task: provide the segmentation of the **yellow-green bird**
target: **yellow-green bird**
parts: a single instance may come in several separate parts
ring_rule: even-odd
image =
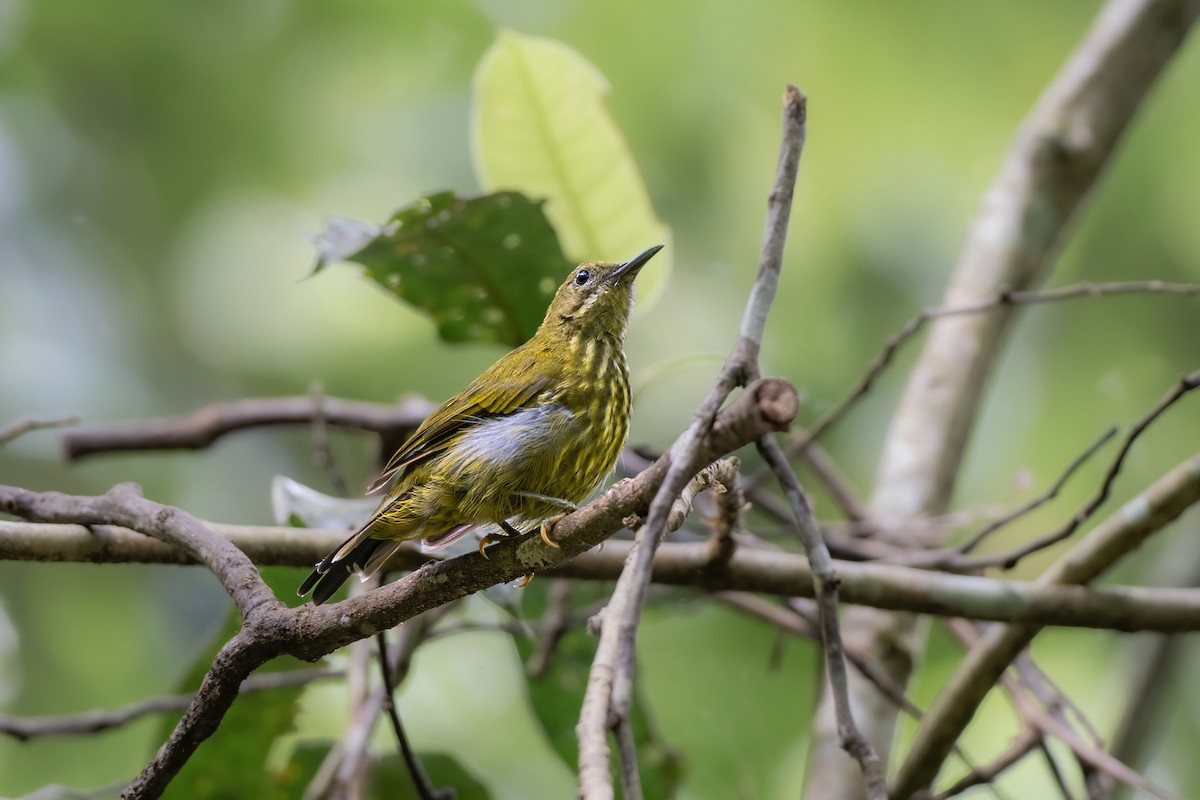
[[[402,542],[421,539],[426,550],[440,547],[475,529],[498,529],[511,534],[555,517],[584,499],[613,467],[627,435],[630,415],[630,392],[623,344],[632,309],[634,280],[642,267],[663,247],[657,244],[625,263],[585,262],[573,270],[557,292],[535,336],[501,358],[464,389],[433,412],[393,456],[373,489],[392,483],[392,487],[365,525],[322,560],[298,589],[302,596],[312,590],[314,604],[324,603],[352,573],[374,574]]]

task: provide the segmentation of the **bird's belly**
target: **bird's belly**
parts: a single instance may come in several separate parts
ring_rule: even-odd
[[[595,426],[601,421],[590,418],[585,412],[572,411],[561,403],[550,403],[481,422],[465,433],[453,447],[453,459],[459,466],[455,482],[462,493],[461,510],[478,519],[485,517],[495,521],[517,517],[531,520],[544,518],[562,510],[559,506],[541,501],[529,495],[539,495],[573,503],[583,499],[611,467],[624,437],[623,429],[615,449],[598,446]]]

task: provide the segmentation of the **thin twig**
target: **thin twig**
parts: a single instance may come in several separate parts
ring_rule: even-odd
[[[822,642],[826,659],[827,677],[834,701],[841,745],[859,764],[865,780],[868,798],[886,798],[886,789],[883,765],[870,744],[855,725],[849,699],[846,657],[837,622],[839,577],[812,513],[811,508],[781,447],[773,437],[768,435],[759,440],[757,446],[766,463],[775,473],[792,507],[796,522],[812,571],[814,593],[817,601]]]
[[[122,727],[147,715],[184,710],[194,697],[194,693],[149,698],[114,709],[96,710],[72,714],[27,717],[0,715],[0,732],[20,741],[26,741],[45,736],[89,735]],[[238,693],[243,694],[304,686],[315,681],[343,677],[344,670],[333,668],[314,667],[252,676],[242,683]]]
[[[1100,488],[1078,512],[1061,527],[1008,553],[984,559],[981,564],[987,566],[997,564],[1005,569],[1012,569],[1025,557],[1051,546],[1067,538],[1081,525],[1090,518],[1107,499],[1128,453],[1139,436],[1161,415],[1177,401],[1191,391],[1200,388],[1200,370],[1181,377],[1174,387],[1163,396],[1153,409],[1149,412],[1130,429],[1102,481]]]
[[[78,424],[80,418],[73,416],[39,417],[29,417],[19,418],[5,425],[0,428],[0,447],[27,433],[37,430],[65,427]]]
[[[987,537],[1057,497],[1060,491],[1070,478],[1091,456],[1117,434],[1117,428],[1112,427],[1072,461],[1053,484],[1042,494],[1034,498],[1027,503],[1007,514],[987,524],[958,547],[958,552],[965,554],[969,553],[983,542]]]
[[[315,408],[311,426],[313,458],[317,466],[324,470],[332,485],[337,496],[349,497],[351,493],[345,477],[338,467],[331,447],[328,424],[325,409],[326,398],[322,381],[314,380],[310,387],[310,392]]]
[[[411,746],[395,704],[394,695],[396,684],[391,668],[385,632],[381,631],[375,636],[378,648],[378,660],[380,665],[383,684],[383,708],[390,722],[405,763],[419,800],[453,800],[455,793],[451,790],[442,790],[434,787],[419,758]]]
[[[973,769],[945,790],[930,796],[928,800],[948,800],[978,785],[992,783],[1006,770],[1023,759],[1041,743],[1043,737],[1040,730],[1031,726],[1026,726],[1013,740],[1005,751],[990,763]]]
[[[957,306],[924,308],[909,319],[897,332],[887,339],[881,351],[870,363],[851,391],[836,405],[827,411],[806,431],[797,432],[788,442],[788,453],[795,454],[802,452],[824,435],[870,392],[879,376],[891,365],[898,350],[924,328],[932,320],[957,316],[979,314],[1011,306],[1044,304],[1073,299],[1132,294],[1165,294],[1189,297],[1200,294],[1200,284],[1184,284],[1153,280],[1103,283],[1086,282],[1042,290],[1002,291],[990,300]]]

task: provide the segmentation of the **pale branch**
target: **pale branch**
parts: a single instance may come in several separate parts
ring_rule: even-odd
[[[692,514],[692,507],[697,495],[710,488],[716,492],[724,494],[735,487],[739,461],[734,457],[719,460],[698,471],[685,486],[672,505],[665,524],[665,532],[672,532],[680,528],[688,515]]]
[[[994,300],[1001,292],[1029,290],[1044,279],[1072,221],[1097,182],[1144,99],[1189,32],[1200,10],[1191,0],[1110,0],[1022,126],[972,223],[941,305],[956,308]],[[932,326],[886,435],[870,505],[877,518],[903,520],[945,513],[968,441],[1015,306],[1007,304],[986,312],[939,318]],[[846,627],[870,640],[873,653],[896,683],[905,685],[920,651],[922,633],[914,618],[850,608]],[[827,800],[845,800],[862,797],[848,765],[836,758],[832,745],[837,730],[831,697],[823,697],[813,727],[807,794]],[[860,682],[851,688],[868,737],[887,761],[897,716],[889,704],[874,702],[869,685]]]
[[[79,713],[28,717],[0,715],[0,732],[22,742],[46,736],[90,735],[122,727],[148,715],[185,710],[193,698],[195,693],[150,697],[115,709],[93,710]],[[313,667],[251,676],[242,683],[239,693],[250,693],[305,686],[316,681],[342,677],[345,671],[337,668]]]
[[[336,768],[329,771],[331,782],[322,794],[330,798],[355,798],[365,795],[370,766],[370,739],[382,709],[382,687],[373,686],[373,651],[370,638],[351,643],[346,649],[346,662],[347,678],[344,685],[347,727],[339,739]],[[360,596],[378,587],[385,573],[379,572],[364,581],[351,581],[347,591],[350,597]],[[414,627],[422,617],[417,617],[404,627]],[[382,636],[385,632],[380,632],[375,638]]]
[[[428,565],[387,586],[337,604],[286,608],[272,596],[247,557],[216,533],[185,513],[149,502],[128,487],[119,487],[97,499],[0,487],[0,509],[67,523],[123,523],[183,546],[217,573],[244,615],[242,628],[220,651],[174,731],[140,775],[125,789],[125,798],[159,797],[199,745],[216,730],[249,673],[270,659],[286,654],[311,661],[355,641],[396,626],[418,614],[487,587],[555,566],[602,541],[621,527],[621,520],[648,505],[669,467],[668,455],[635,478],[616,486],[596,501],[564,518],[556,527],[559,547],[550,547],[535,535],[499,543],[489,550],[490,561],[476,553]],[[799,408],[795,388],[780,380],[759,380],[722,411],[703,443],[701,455],[708,462],[761,437],[764,433],[787,428]]]
[[[0,427],[0,447],[32,431],[54,428],[65,427],[78,424],[79,418],[72,416],[38,417],[29,416],[19,418],[5,425]]]
[[[425,399],[409,396],[394,404],[375,403],[320,396],[308,395],[287,397],[255,398],[213,404],[183,415],[114,424],[82,427],[65,432],[62,439],[66,458],[74,460],[101,453],[182,449],[194,450],[207,448],[227,434],[251,428],[287,425],[307,425],[320,418],[330,425],[370,432],[387,433],[415,428],[434,407]]]
[[[954,742],[958,739],[983,699],[1016,656],[1024,649],[1040,629],[1037,625],[1008,624],[992,626],[971,650],[936,699],[919,727],[893,788],[893,796],[906,797],[930,785]],[[1200,454],[1176,467],[1101,523],[1050,567],[1037,581],[1039,586],[1087,584],[1200,499]]]
[[[945,573],[882,563],[835,561],[842,602],[884,609],[982,620],[1125,631],[1187,632],[1200,630],[1200,589],[1107,586],[1100,588],[1069,586],[1045,586],[1038,583]],[[798,554],[741,546],[720,571],[713,571],[709,542],[664,543],[655,555],[651,577],[655,584],[715,590],[743,591],[789,597],[813,597],[811,571],[806,558]],[[238,535],[232,540],[260,565],[308,567],[345,538],[345,531],[230,526]],[[87,536],[86,527],[0,521],[0,552],[13,559],[73,561],[70,551],[60,553],[62,537]],[[610,582],[618,577],[631,548],[629,541],[608,540],[602,552],[594,550],[544,570],[545,576]],[[164,563],[157,550],[144,560],[135,543],[152,540],[132,531],[101,526],[100,535],[130,542],[130,547],[103,560],[114,563]],[[389,569],[416,569],[432,560],[415,548],[403,547],[389,564]],[[15,530],[25,541],[40,541],[39,549],[16,556],[2,546]],[[258,558],[256,552],[274,556]],[[304,534],[293,542],[292,534]]]
[[[742,516],[745,503],[744,497],[738,486],[738,471],[740,463],[736,457],[722,460],[713,465],[719,469],[716,474],[714,512],[709,522],[711,533],[708,543],[709,571],[725,569],[735,552],[737,544],[734,536],[744,528]]]

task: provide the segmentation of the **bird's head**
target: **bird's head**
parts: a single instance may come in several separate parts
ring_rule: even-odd
[[[626,330],[632,309],[634,281],[641,269],[663,246],[657,244],[624,263],[600,262],[585,262],[576,267],[557,291],[542,325],[543,330],[574,335],[597,336],[607,333],[622,336]]]

